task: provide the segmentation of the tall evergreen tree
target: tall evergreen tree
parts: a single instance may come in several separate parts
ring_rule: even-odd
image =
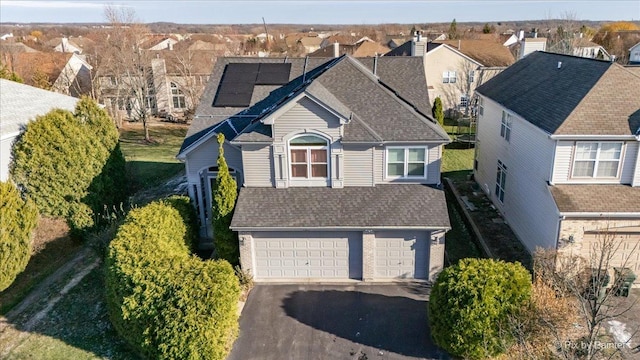
[[[225,159],[223,145],[225,137],[220,133],[217,137],[219,148],[219,152],[217,161],[218,171],[215,188],[213,194],[213,207],[212,211],[213,217],[214,241],[217,257],[228,261],[232,264],[238,264],[239,260],[239,249],[237,235],[229,228],[237,197],[237,184],[235,180],[231,175]]]
[[[456,19],[454,18],[451,23],[449,29],[448,34],[448,38],[452,40],[460,38],[458,33]]]
[[[432,110],[433,114],[434,117],[441,126],[443,126],[444,122],[444,115],[442,101],[440,97],[436,97]]]

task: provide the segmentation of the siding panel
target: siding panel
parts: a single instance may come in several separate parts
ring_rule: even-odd
[[[364,146],[350,146],[344,146],[344,186],[373,186],[373,148]]]
[[[302,100],[287,112],[276,119],[273,127],[275,142],[285,141],[284,137],[293,133],[301,132],[305,130],[318,130],[336,139],[340,137],[340,123],[338,118],[316,103],[304,97]]]
[[[188,163],[188,172],[187,176],[190,182],[195,183],[199,182],[199,171],[206,167],[217,166],[218,146],[216,138],[212,137],[187,155],[186,160]],[[241,177],[243,173],[242,156],[241,151],[237,148],[227,143],[223,144],[225,158],[229,167],[233,168],[241,172]]]
[[[244,185],[248,187],[270,187],[274,186],[273,164],[272,147],[267,145],[243,145],[242,150],[242,157],[244,169]]]

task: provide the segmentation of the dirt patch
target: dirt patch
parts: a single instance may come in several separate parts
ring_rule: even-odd
[[[32,255],[26,268],[16,279],[12,285],[0,293],[0,314],[4,314],[24,298],[32,288],[63,265],[76,254],[84,246],[80,243],[72,240],[68,237],[69,229],[64,220],[45,217],[40,217],[38,225],[35,231],[32,243]]]

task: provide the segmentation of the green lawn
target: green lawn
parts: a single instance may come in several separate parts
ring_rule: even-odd
[[[121,147],[127,161],[127,168],[130,178],[133,182],[133,192],[157,185],[174,176],[184,169],[184,165],[175,158],[186,133],[187,126],[164,125],[150,127],[150,136],[153,141],[149,143],[144,141],[144,134],[141,126],[136,126],[120,132]]]

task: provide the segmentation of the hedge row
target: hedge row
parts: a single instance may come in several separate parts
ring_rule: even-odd
[[[37,210],[34,204],[28,200],[23,200],[19,192],[12,183],[5,182],[0,182],[0,291],[2,291],[11,285],[17,275],[24,270],[29,260],[31,253],[31,235],[37,224]]]
[[[495,356],[505,351],[513,340],[510,321],[519,315],[524,306],[528,304],[532,291],[531,274],[519,263],[513,263],[489,259],[462,259],[455,265],[447,268],[441,272],[430,293],[429,310],[429,320],[431,333],[435,343],[453,355],[468,359],[482,359]]]
[[[43,214],[68,218],[73,229],[91,227],[105,207],[110,208],[124,201],[127,193],[125,170],[125,161],[119,146],[119,135],[111,119],[106,112],[93,101],[84,97],[78,103],[74,113],[64,110],[54,110],[30,122],[14,147],[11,174],[12,178],[36,204]]]
[[[187,197],[171,197],[131,211],[109,247],[106,262],[107,302],[111,320],[119,334],[142,356],[153,359],[224,359],[230,350],[238,331],[237,301],[240,295],[239,283],[230,264],[225,261],[201,260],[190,252],[197,235],[194,211]]]

